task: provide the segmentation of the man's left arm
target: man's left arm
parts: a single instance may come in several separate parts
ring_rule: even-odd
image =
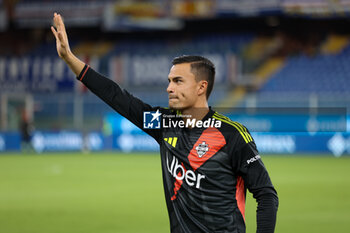
[[[238,152],[240,159],[239,173],[241,174],[244,180],[246,186],[258,203],[257,208],[257,233],[273,233],[275,228],[278,205],[278,198],[277,193],[272,183],[268,173],[265,167],[257,150],[254,142],[252,141],[247,144],[241,148]]]

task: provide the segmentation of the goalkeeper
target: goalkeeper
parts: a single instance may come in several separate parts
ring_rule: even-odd
[[[278,198],[267,171],[258,153],[255,143],[248,130],[242,125],[216,112],[208,106],[208,99],[212,90],[215,76],[215,68],[212,62],[202,56],[182,56],[174,59],[168,77],[169,83],[167,89],[169,100],[169,108],[153,107],[134,97],[114,82],[98,73],[73,55],[70,49],[64,24],[60,15],[55,13],[53,18],[55,27],[50,27],[55,37],[58,55],[64,60],[80,81],[86,85],[90,90],[110,106],[154,138],[159,143],[162,167],[163,184],[170,223],[170,232],[175,233],[215,232],[238,233],[245,233],[245,200],[247,188],[257,201],[257,233],[274,233],[278,203]],[[157,120],[161,116],[181,115],[174,118],[171,127],[162,127],[158,129],[144,129],[143,116],[145,112],[152,113],[152,120]],[[182,122],[189,122],[196,123],[189,128],[184,128]],[[211,122],[208,125],[202,122]]]

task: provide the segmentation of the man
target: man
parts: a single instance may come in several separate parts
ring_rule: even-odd
[[[215,73],[214,65],[206,58],[198,56],[184,56],[174,59],[168,78],[169,109],[165,108],[153,107],[134,97],[111,80],[100,75],[73,55],[70,50],[67,36],[61,16],[54,13],[54,23],[57,28],[51,27],[52,32],[56,38],[58,54],[68,65],[77,77],[81,81],[94,93],[114,109],[150,135],[159,143],[162,167],[163,182],[172,233],[183,232],[189,233],[200,232],[245,232],[244,210],[246,189],[252,192],[258,203],[257,212],[257,232],[274,232],[278,202],[277,194],[271,182],[268,174],[261,160],[252,137],[244,126],[229,119],[211,109],[207,101],[213,86]],[[151,122],[161,116],[172,124],[156,129],[144,128],[144,114],[148,112],[152,112]]]
[[[32,135],[31,135],[33,130],[33,126],[29,120],[26,113],[25,109],[21,109],[20,112],[21,117],[20,120],[19,124],[19,128],[21,135],[21,146],[22,152],[27,152],[25,153],[34,152],[33,148],[31,144],[31,139]]]

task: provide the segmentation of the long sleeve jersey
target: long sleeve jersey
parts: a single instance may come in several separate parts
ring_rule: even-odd
[[[254,141],[248,130],[242,125],[233,121],[210,108],[207,114],[201,121],[210,121],[207,127],[180,127],[181,116],[170,119],[174,122],[171,127],[161,127],[157,129],[146,129],[144,123],[144,112],[151,112],[161,113],[164,117],[176,115],[176,111],[170,109],[150,106],[132,95],[111,80],[96,72],[87,65],[77,78],[81,81],[95,94],[120,114],[125,117],[155,139],[159,143],[161,160],[164,191],[169,216],[171,232],[176,233],[214,232],[239,233],[245,232],[245,201],[247,188],[258,202],[257,211],[257,233],[274,232],[278,202],[277,194],[259,154]]]

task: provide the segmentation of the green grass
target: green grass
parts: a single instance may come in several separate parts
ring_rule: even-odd
[[[112,153],[90,154],[65,154],[23,155],[14,154],[8,155],[0,154],[0,233],[73,233],[146,232],[158,233],[169,232],[169,226],[163,191],[160,163],[160,157],[156,154],[128,154]],[[350,158],[336,158],[324,156],[299,156],[295,157],[277,156],[265,156],[263,159],[279,195],[280,201],[276,231],[280,233],[310,233],[349,232],[350,223]],[[247,232],[255,232],[255,218],[256,204],[254,199],[248,193],[246,213]]]

